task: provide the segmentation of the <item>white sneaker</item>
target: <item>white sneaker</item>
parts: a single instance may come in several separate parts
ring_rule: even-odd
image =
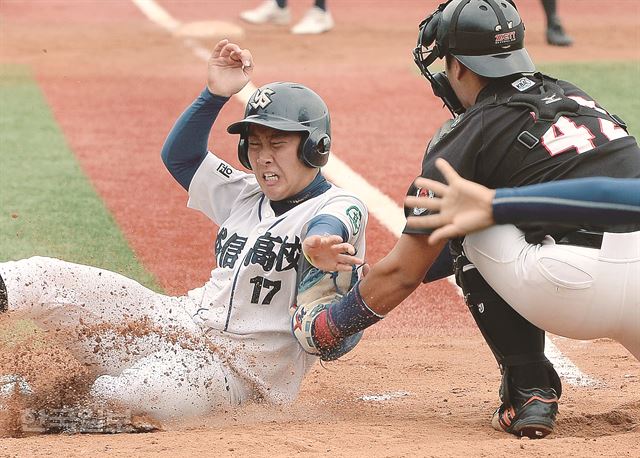
[[[307,12],[301,21],[290,30],[294,34],[319,34],[331,30],[334,26],[334,22],[330,13],[315,6],[307,11]]]
[[[287,25],[290,21],[290,12],[288,8],[280,8],[275,0],[266,0],[260,5],[254,9],[241,12],[240,14],[240,18],[250,23],[257,24],[272,23],[280,25]]]

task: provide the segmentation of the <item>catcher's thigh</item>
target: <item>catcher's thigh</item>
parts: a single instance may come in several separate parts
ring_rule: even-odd
[[[579,339],[606,337],[617,339],[640,360],[640,232],[620,234],[605,233],[601,249],[562,245],[557,245],[549,237],[540,245],[531,245],[525,241],[524,234],[512,225],[501,225],[466,236],[464,243],[465,254],[491,286],[519,313],[538,327],[558,335]]]
[[[105,375],[97,378],[90,393],[99,400],[115,402],[122,406],[130,408],[133,413],[146,413],[162,421],[210,414],[225,408],[239,405],[250,397],[250,391],[242,380],[221,363],[216,355],[205,350],[191,350],[176,346],[169,346],[139,360],[130,368],[125,370],[118,376]]]

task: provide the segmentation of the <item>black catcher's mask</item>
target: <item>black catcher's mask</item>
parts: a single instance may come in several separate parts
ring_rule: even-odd
[[[430,82],[435,95],[440,97],[454,116],[462,114],[465,110],[452,88],[444,72],[432,74],[427,67],[438,59],[450,54],[475,73],[488,78],[497,78],[518,73],[530,73],[535,71],[535,67],[524,47],[524,25],[512,0],[450,0],[439,5],[437,9],[420,23],[417,45],[413,52],[414,60],[423,75]]]

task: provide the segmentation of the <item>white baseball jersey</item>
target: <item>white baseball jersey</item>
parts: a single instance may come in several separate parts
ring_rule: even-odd
[[[290,401],[297,395],[302,378],[316,358],[304,352],[292,334],[289,308],[295,303],[297,291],[296,269],[303,254],[301,244],[310,219],[321,214],[337,217],[348,229],[348,242],[354,246],[358,255],[364,258],[367,214],[365,205],[354,195],[332,185],[329,190],[297,205],[280,216],[276,216],[267,197],[263,194],[254,176],[235,169],[212,154],[208,154],[194,176],[190,185],[188,206],[201,211],[219,226],[215,248],[215,254],[218,267],[213,270],[209,281],[202,287],[188,292],[197,308],[189,311],[196,321],[225,355],[225,360],[239,375],[247,380],[269,401]]]

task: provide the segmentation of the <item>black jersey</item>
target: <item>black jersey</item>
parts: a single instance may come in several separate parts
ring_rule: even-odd
[[[538,74],[530,76],[517,75],[493,81],[481,91],[475,104],[453,122],[451,130],[424,156],[421,176],[444,182],[443,178],[433,163],[439,157],[446,159],[462,177],[492,188],[514,187],[563,179],[597,176],[624,178],[640,178],[640,149],[635,139],[587,94],[570,83],[562,81],[555,82],[569,99],[574,100],[581,106],[588,107],[602,113],[602,117],[582,115],[560,116],[546,130],[534,147],[523,147],[518,139],[522,132],[532,130],[537,116],[529,107],[520,105],[514,106],[505,103],[511,96],[521,93],[539,93],[544,76]],[[567,232],[568,228],[546,228],[545,233],[552,234]],[[427,233],[431,231],[405,228],[405,233]],[[413,188],[408,192],[413,195],[424,195],[426,191]],[[412,214],[418,215],[423,214],[422,209],[411,209]]]

